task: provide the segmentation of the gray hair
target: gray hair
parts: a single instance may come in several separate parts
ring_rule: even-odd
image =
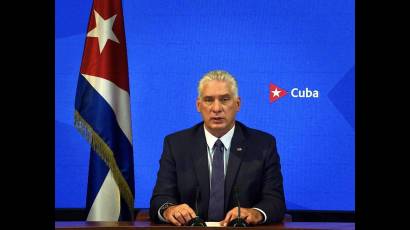
[[[235,79],[231,74],[226,71],[220,70],[215,70],[209,72],[205,74],[199,82],[198,87],[198,98],[200,98],[202,93],[203,88],[206,83],[210,81],[215,80],[227,82],[230,86],[231,92],[233,93],[233,97],[236,98],[238,95],[238,88],[237,83]]]

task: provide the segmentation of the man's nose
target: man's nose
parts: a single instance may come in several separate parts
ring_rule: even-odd
[[[213,104],[212,108],[212,112],[213,112],[217,113],[222,111],[222,105],[219,100],[215,100],[215,102]]]

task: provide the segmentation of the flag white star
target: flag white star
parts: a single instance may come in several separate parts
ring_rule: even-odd
[[[105,20],[94,10],[95,19],[96,23],[96,27],[90,31],[88,32],[87,37],[97,37],[98,39],[100,55],[105,46],[108,39],[109,39],[115,42],[120,43],[119,41],[112,30],[113,24],[117,15],[116,14],[109,18],[109,19]]]
[[[276,97],[280,97],[280,92],[282,91],[279,91],[276,87],[274,91],[270,91],[273,93],[273,97],[278,96]]]

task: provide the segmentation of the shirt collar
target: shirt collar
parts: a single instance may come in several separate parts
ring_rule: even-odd
[[[229,149],[234,132],[235,128],[235,124],[227,133],[220,138],[219,138],[222,142],[225,148],[225,149]],[[212,149],[214,145],[218,138],[212,135],[204,126],[205,135],[207,144],[210,149]]]

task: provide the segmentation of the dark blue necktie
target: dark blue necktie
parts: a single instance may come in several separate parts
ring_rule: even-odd
[[[220,221],[224,219],[224,159],[223,155],[224,151],[224,145],[219,138],[214,145],[214,151],[212,165],[211,187],[208,214],[208,221]]]

